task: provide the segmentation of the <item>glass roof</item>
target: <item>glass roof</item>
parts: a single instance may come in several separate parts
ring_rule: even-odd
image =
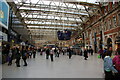
[[[15,4],[16,4],[18,9],[19,9],[19,12],[22,17],[22,19],[27,26],[26,26],[29,31],[32,33],[30,34],[34,33],[34,35],[44,35],[43,33],[39,34],[37,34],[41,31],[46,32],[51,31],[51,32],[55,30],[65,30],[63,29],[75,30],[80,29],[80,30],[84,29],[80,26],[85,23],[86,23],[87,20],[97,12],[99,4],[95,2],[97,1],[95,0],[14,0]],[[18,20],[16,19],[19,17],[15,16],[14,15],[14,20],[16,20],[12,23],[16,24],[20,24],[18,26],[22,25],[22,23]],[[45,29],[46,30],[41,30],[41,29]],[[56,34],[55,32],[54,34]],[[46,35],[48,35],[47,33]]]

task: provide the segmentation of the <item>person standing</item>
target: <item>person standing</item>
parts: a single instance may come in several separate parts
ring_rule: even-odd
[[[55,57],[57,57],[57,49],[56,48],[54,49]]]
[[[20,67],[20,61],[21,57],[20,59],[21,56],[20,51],[18,47],[17,46],[15,50],[16,58],[16,66],[19,67]]]
[[[69,47],[67,51],[68,52],[69,58],[70,60],[72,56],[72,51]]]
[[[53,63],[53,57],[54,51],[51,47],[50,54],[51,60]]]
[[[118,73],[118,71],[114,68],[111,56],[109,53],[106,53],[104,60],[104,68],[105,76],[105,80],[114,80],[113,73],[114,71],[114,73]]]
[[[88,56],[88,50],[86,49],[84,49],[84,59],[87,60]]]
[[[37,57],[36,56],[36,51],[34,47],[33,52],[33,58]]]
[[[10,48],[9,53],[9,61],[8,66],[12,65],[13,55],[14,57],[13,52],[13,48]]]
[[[23,45],[22,47],[22,51],[21,49],[22,57],[22,58],[24,62],[24,66],[27,66],[27,61],[26,63],[27,58],[26,54],[27,56],[27,51],[25,47]]]
[[[115,80],[120,80],[120,49],[117,49],[117,54],[113,59],[113,65],[114,63],[116,70],[119,72],[115,74]]]
[[[63,55],[65,55],[65,50],[63,48],[62,51]]]
[[[93,55],[93,50],[94,49],[90,48],[90,54]]]
[[[32,49],[30,48],[28,52],[29,54],[29,58],[32,58]]]
[[[50,51],[49,47],[48,49],[47,47],[46,54],[46,59],[49,59]]]
[[[41,57],[43,54],[43,49],[41,47],[40,52]]]
[[[59,59],[60,50],[59,48],[57,51],[57,56]]]

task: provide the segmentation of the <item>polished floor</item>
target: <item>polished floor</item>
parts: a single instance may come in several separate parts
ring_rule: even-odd
[[[103,61],[100,59],[98,59],[96,54],[93,55],[95,56],[89,56],[88,60],[84,60],[83,56],[73,55],[71,59],[70,58],[69,60],[67,55],[60,55],[60,57],[58,58],[54,58],[54,62],[51,62],[50,59],[48,60],[45,59],[45,55],[42,56],[38,55],[37,55],[35,59],[31,58],[33,59],[28,59],[27,62],[28,62],[28,66],[26,67],[23,66],[23,62],[21,59],[21,67],[16,67],[14,61],[12,66],[7,66],[7,64],[2,65],[2,73],[3,71],[2,76],[4,78],[102,78],[104,77],[103,66]]]

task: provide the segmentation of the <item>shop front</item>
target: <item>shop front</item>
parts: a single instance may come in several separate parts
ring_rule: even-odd
[[[115,44],[116,42],[116,49],[119,48],[120,50],[120,36],[117,36],[116,39]]]

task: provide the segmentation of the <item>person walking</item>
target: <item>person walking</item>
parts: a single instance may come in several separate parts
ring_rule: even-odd
[[[104,60],[104,68],[105,76],[105,80],[114,80],[113,73],[114,71],[114,73],[118,73],[118,71],[114,68],[111,56],[109,53],[106,53]]]
[[[117,54],[113,59],[113,65],[114,63],[116,70],[119,72],[115,74],[115,80],[120,80],[120,48],[117,49]]]

